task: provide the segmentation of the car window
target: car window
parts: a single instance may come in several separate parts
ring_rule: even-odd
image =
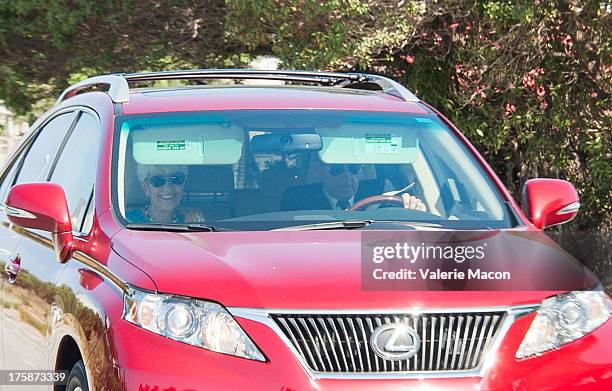
[[[37,182],[45,180],[49,168],[53,162],[54,158],[59,147],[70,128],[76,113],[71,112],[57,116],[45,125],[40,131],[27,153],[18,175],[16,183]]]
[[[313,110],[243,110],[193,113],[171,113],[141,116],[125,116],[121,118],[114,155],[116,174],[115,206],[128,223],[170,223],[206,222],[230,229],[261,230],[339,220],[401,221],[460,228],[507,227],[513,223],[501,196],[481,165],[448,127],[435,115],[357,111]],[[403,206],[401,198],[388,198],[404,192],[419,199],[421,204],[416,207]]]
[[[13,164],[9,167],[7,167],[7,172],[0,184],[0,204],[4,203],[8,195],[8,191],[12,184],[14,180],[15,174],[19,166],[22,156],[20,156],[11,163]]]
[[[97,156],[97,151],[99,136],[98,122],[92,115],[82,112],[69,138],[64,146],[51,175],[50,181],[61,185],[66,195],[67,202],[71,217],[72,226],[74,231],[79,231],[89,202],[95,180]]]
[[[81,232],[88,233],[91,229],[93,227],[94,207],[93,195],[94,195],[93,189],[92,188],[92,193],[90,197],[89,203],[87,209],[87,211],[84,218],[82,226],[80,230]]]

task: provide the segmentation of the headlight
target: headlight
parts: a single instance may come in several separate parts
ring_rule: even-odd
[[[580,338],[603,324],[610,317],[611,311],[610,302],[603,291],[576,291],[544,299],[525,337],[516,353],[516,359],[540,354],[546,351],[554,349]]]
[[[125,307],[123,318],[128,321],[147,330],[175,340],[217,352],[260,361],[265,361],[264,356],[229,313],[219,304],[190,298],[152,293],[131,288],[124,296]]]

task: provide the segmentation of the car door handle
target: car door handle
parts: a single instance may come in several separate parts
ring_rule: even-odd
[[[11,284],[15,283],[16,280],[19,273],[21,269],[21,260],[19,256],[17,256],[11,260],[6,264],[5,268],[5,272],[7,276],[8,282]]]

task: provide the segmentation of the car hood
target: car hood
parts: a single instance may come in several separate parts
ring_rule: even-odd
[[[112,247],[119,255],[141,269],[151,277],[159,292],[181,295],[216,301],[226,306],[275,309],[362,309],[383,308],[387,309],[448,308],[464,308],[519,305],[536,303],[559,291],[457,291],[371,290],[363,288],[361,279],[362,231],[315,231],[217,232],[182,233],[128,230],[124,229],[112,237]],[[537,232],[530,235],[511,233],[516,246],[531,249],[544,247],[562,257],[567,257],[574,266],[576,262],[544,235]],[[532,254],[526,263],[537,263],[542,251],[527,250],[521,254]],[[594,278],[584,280],[585,287],[593,285]],[[504,231],[484,232],[488,235],[497,235]]]

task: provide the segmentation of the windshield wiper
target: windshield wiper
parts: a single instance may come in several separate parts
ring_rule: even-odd
[[[376,223],[385,224],[393,224],[406,226],[416,228],[444,228],[442,224],[437,223],[425,222],[414,221],[404,220],[376,220]]]
[[[360,229],[373,224],[381,225],[390,224],[394,224],[416,228],[414,229],[422,228],[443,229],[444,227],[440,224],[436,223],[393,220],[346,220],[342,221],[335,221],[302,225],[290,226],[274,229],[271,231],[295,231],[318,230],[355,229]]]
[[[140,224],[130,223],[125,226],[129,229],[155,231],[185,232],[214,232],[218,230],[214,226],[196,223],[188,224],[178,224],[162,223]]]
[[[344,221],[335,221],[302,225],[284,227],[280,228],[273,229],[272,231],[296,231],[319,230],[326,230],[347,229],[345,230],[354,229],[358,229],[363,228],[373,223],[373,220],[346,220]]]
[[[287,226],[270,230],[273,231],[298,231],[321,230],[342,230],[361,229],[373,224],[378,227],[380,224],[380,229],[384,229],[385,225],[399,225],[416,229],[491,229],[490,227],[472,227],[468,228],[448,227],[437,223],[394,220],[341,220],[310,224]],[[162,223],[151,223],[147,224],[137,223],[128,223],[125,228],[137,230],[152,231],[185,232],[207,232],[230,231],[231,229],[215,227],[215,226],[197,223],[184,224]]]

